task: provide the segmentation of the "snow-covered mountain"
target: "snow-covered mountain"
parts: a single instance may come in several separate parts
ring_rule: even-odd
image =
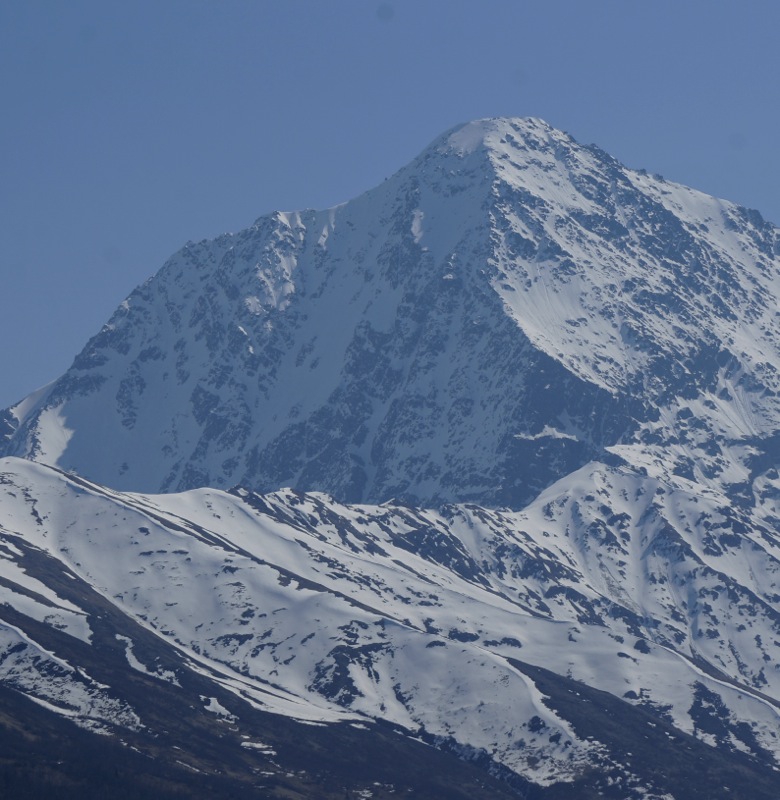
[[[0,415],[0,726],[23,695],[49,712],[30,736],[64,718],[160,760],[181,748],[166,782],[194,768],[214,797],[262,783],[267,796],[361,796],[583,798],[775,798],[780,787],[780,235],[756,213],[632,169],[533,118],[471,122],[442,136],[409,165],[371,192],[332,210],[272,214],[241,233],[186,247],[127,299],[61,378]]]
[[[5,413],[8,442],[2,452],[50,463],[122,490],[159,492],[199,487],[325,490],[346,501],[381,502],[394,497],[418,505],[468,501],[519,508],[549,484],[616,446],[622,457],[655,473],[673,472],[712,484],[741,483],[752,473],[745,457],[764,445],[780,417],[778,232],[757,214],[631,169],[537,120],[489,120],[470,124],[444,135],[399,173],[354,201],[327,211],[272,214],[241,233],[187,246],[126,300],[60,379]]]

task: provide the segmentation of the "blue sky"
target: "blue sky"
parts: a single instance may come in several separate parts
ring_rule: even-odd
[[[594,142],[626,163],[758,209],[770,220],[780,223],[778,131],[780,127],[780,4],[771,0],[653,0],[389,0],[246,0],[135,0],[131,4],[101,0],[6,0],[0,6],[0,280],[0,408],[61,374],[90,336],[97,332],[119,302],[184,243],[242,228],[270,210],[330,206],[363,192],[403,165],[445,129],[470,119],[497,115],[539,116],[585,143]]]

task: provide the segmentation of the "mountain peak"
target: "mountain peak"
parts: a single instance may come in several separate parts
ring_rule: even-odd
[[[437,141],[442,143],[440,147],[454,151],[462,155],[467,154],[482,146],[491,151],[503,151],[502,145],[515,142],[520,143],[527,143],[538,146],[550,141],[570,139],[565,133],[557,130],[541,119],[532,117],[496,117],[476,120],[455,127],[441,136]]]
[[[771,434],[780,415],[780,372],[764,366],[780,362],[778,231],[744,209],[625,168],[596,148],[584,147],[539,119],[498,118],[471,122],[448,131],[396,176],[358,198],[331,210],[269,214],[244,231],[186,247],[132,294],[50,390],[5,414],[6,454],[35,458],[129,491],[168,491],[203,486],[325,490],[342,500],[381,502],[393,497],[413,503],[464,501],[520,507],[541,490],[594,458],[621,458],[641,469],[710,476],[716,483],[732,474],[720,452],[737,440]],[[690,453],[677,443],[677,414],[699,417],[709,445],[692,473]]]

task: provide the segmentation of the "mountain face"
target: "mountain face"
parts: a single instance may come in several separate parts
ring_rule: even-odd
[[[77,725],[105,764],[133,778],[126,796],[234,796],[254,790],[265,796],[473,798],[776,798],[780,781],[780,233],[756,213],[621,165],[536,119],[473,122],[445,134],[400,172],[358,199],[330,210],[272,214],[241,233],[187,246],[124,302],[61,378],[0,415],[0,729],[18,748],[14,770],[1,776],[17,789],[31,779],[17,765],[40,762],[41,742],[51,742],[50,783],[85,788],[66,731]]]
[[[743,481],[752,473],[745,456],[765,447],[779,417],[778,232],[751,212],[619,165],[613,158],[535,120],[489,120],[464,126],[441,137],[405,169],[365,196],[325,212],[278,213],[263,218],[241,233],[187,246],[126,300],[60,379],[6,413],[4,453],[44,461],[122,490],[165,492],[199,487],[322,490],[349,502],[381,502],[395,497],[416,506],[465,501],[520,508],[551,483],[611,449],[634,465],[718,484]]]

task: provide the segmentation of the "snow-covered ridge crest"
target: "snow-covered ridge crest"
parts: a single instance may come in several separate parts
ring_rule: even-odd
[[[531,117],[519,118],[487,118],[470,122],[457,126],[436,141],[443,142],[439,149],[455,151],[460,157],[470,154],[481,147],[488,151],[499,150],[501,144],[505,143],[507,137],[519,136],[524,139],[532,139],[540,143],[555,139],[571,141],[571,138],[564,133],[553,128],[541,119]]]

